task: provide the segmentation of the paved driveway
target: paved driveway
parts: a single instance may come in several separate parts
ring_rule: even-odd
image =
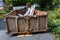
[[[5,28],[4,21],[2,17],[0,20],[0,30],[4,30]]]
[[[41,33],[33,35],[28,37],[26,36],[18,38],[17,36],[13,36],[11,37],[5,33],[5,27],[3,21],[3,19],[0,19],[0,40],[55,40],[55,36],[49,33]]]

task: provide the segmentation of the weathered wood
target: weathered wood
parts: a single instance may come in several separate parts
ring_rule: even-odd
[[[16,25],[16,31],[18,34],[18,23],[17,25],[18,19],[17,21],[18,17],[18,16],[15,17]]]

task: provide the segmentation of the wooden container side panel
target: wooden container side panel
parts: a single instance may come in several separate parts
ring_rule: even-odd
[[[37,23],[37,17],[31,17],[29,21],[29,28],[31,32],[36,31],[38,30]]]
[[[20,16],[17,21],[18,21],[17,25],[18,23],[18,32],[24,32],[25,30],[26,24],[26,20],[24,18],[20,18]]]
[[[6,18],[6,22],[8,29],[9,34],[10,33],[15,32],[19,33],[18,32],[22,33],[23,32],[29,32],[27,31],[31,32],[35,32],[47,30],[47,16],[35,16],[37,17],[33,16],[27,17],[29,16],[25,17],[17,17],[19,18],[15,17],[8,17]]]
[[[16,32],[16,23],[15,25],[16,21],[15,23],[15,18],[6,18],[7,25],[9,33]]]
[[[42,31],[47,30],[47,17],[45,16],[40,16],[39,19],[39,30]]]

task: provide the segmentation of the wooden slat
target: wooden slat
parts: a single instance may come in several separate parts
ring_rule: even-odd
[[[18,32],[18,23],[17,25],[18,20],[18,16],[15,17],[16,29],[17,34]]]

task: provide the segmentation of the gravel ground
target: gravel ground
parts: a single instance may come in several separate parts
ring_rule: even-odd
[[[41,33],[33,35],[28,37],[26,36],[18,38],[17,36],[13,36],[11,37],[5,33],[6,31],[5,32],[5,28],[4,24],[3,19],[0,19],[0,40],[56,40],[54,35],[53,35],[49,33]]]

